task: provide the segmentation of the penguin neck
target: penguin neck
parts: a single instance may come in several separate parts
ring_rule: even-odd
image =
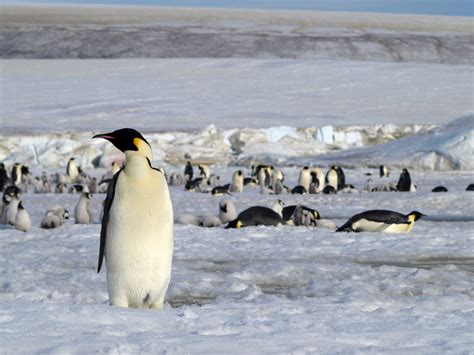
[[[126,175],[137,176],[141,176],[145,173],[150,169],[149,157],[137,151],[126,151],[125,153],[126,159],[124,171],[128,174]]]

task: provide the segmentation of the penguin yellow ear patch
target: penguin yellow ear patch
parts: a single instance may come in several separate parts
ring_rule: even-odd
[[[237,221],[236,227],[239,228],[241,228],[243,225],[241,221],[239,221],[241,220]]]
[[[142,140],[139,138],[134,138],[133,140],[133,144],[136,146],[137,150],[140,150],[140,147],[142,143]]]

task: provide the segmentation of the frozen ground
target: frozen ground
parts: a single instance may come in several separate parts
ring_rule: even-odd
[[[4,226],[0,229],[2,282],[0,290],[0,346],[3,353],[79,353],[90,352],[125,353],[138,352],[209,353],[224,352],[243,353],[339,352],[470,353],[474,345],[472,331],[474,324],[474,216],[472,212],[474,193],[464,191],[467,184],[472,182],[472,174],[463,172],[412,172],[412,178],[419,188],[417,193],[375,193],[293,196],[278,196],[288,203],[303,202],[318,209],[322,215],[341,224],[351,215],[366,209],[387,208],[406,213],[414,209],[429,215],[418,222],[409,235],[394,235],[372,233],[346,234],[318,228],[294,227],[252,227],[235,230],[176,225],[173,275],[165,310],[161,312],[110,307],[107,303],[105,273],[96,274],[100,224],[74,226],[73,219],[57,230],[40,230],[38,225],[46,208],[57,201],[72,211],[78,196],[25,194],[22,200],[32,216],[34,226],[30,232],[22,233]],[[200,193],[184,192],[181,188],[171,187],[175,213],[217,213],[218,197]],[[270,205],[276,197],[260,195],[257,190],[247,189],[244,193],[231,196],[239,211],[251,205]],[[363,187],[367,170],[346,169],[347,182]],[[295,185],[298,172],[296,168],[286,168],[288,185]],[[228,180],[233,169],[214,166],[212,170]],[[444,184],[450,192],[435,194],[430,192],[433,186]],[[93,199],[97,218],[103,195],[96,194]],[[397,172],[393,171],[391,180],[396,180]],[[374,169],[372,179],[379,182]]]
[[[419,124],[444,124],[473,110],[472,66],[377,62],[246,59],[128,59],[122,60],[1,60],[1,95],[0,118],[2,122],[2,135],[14,133],[50,133],[50,128],[54,126],[54,132],[77,131],[103,131],[130,125],[145,132],[200,129],[213,124],[222,128],[257,128],[277,126],[306,127],[330,125]]]

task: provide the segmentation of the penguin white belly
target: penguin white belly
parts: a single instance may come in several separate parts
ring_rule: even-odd
[[[413,223],[401,224],[386,224],[382,222],[378,222],[370,221],[363,218],[352,224],[352,228],[357,231],[362,232],[366,231],[371,232],[397,233],[406,233],[410,231],[413,227]]]
[[[130,177],[123,171],[116,182],[114,200],[110,209],[105,250],[107,273],[107,280],[110,303],[117,306],[128,307],[141,307],[162,308],[164,299],[170,280],[173,249],[173,213],[167,185],[162,174],[153,170],[148,177],[137,179]]]
[[[412,222],[404,224],[392,224],[387,227],[384,231],[384,232],[389,233],[407,233],[411,231],[413,227],[414,223]]]

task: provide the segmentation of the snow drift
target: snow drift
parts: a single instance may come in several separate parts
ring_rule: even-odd
[[[263,129],[247,128],[225,130],[217,128],[213,125],[201,130],[189,132],[169,132],[145,134],[152,146],[156,163],[174,165],[181,164],[189,160],[199,163],[249,166],[252,162],[262,162],[283,166],[319,163],[329,165],[335,162],[344,166],[373,166],[381,164],[431,170],[474,170],[473,152],[473,129],[474,115],[468,115],[443,126],[425,125],[324,126],[320,127],[298,128],[283,126]],[[65,167],[68,158],[74,155],[85,169],[94,166],[108,167],[115,160],[123,160],[122,153],[106,142],[92,141],[92,132],[79,133],[53,134],[38,136],[15,136],[3,137],[0,147],[0,159],[9,165],[15,162],[21,162],[27,165],[45,168]]]

